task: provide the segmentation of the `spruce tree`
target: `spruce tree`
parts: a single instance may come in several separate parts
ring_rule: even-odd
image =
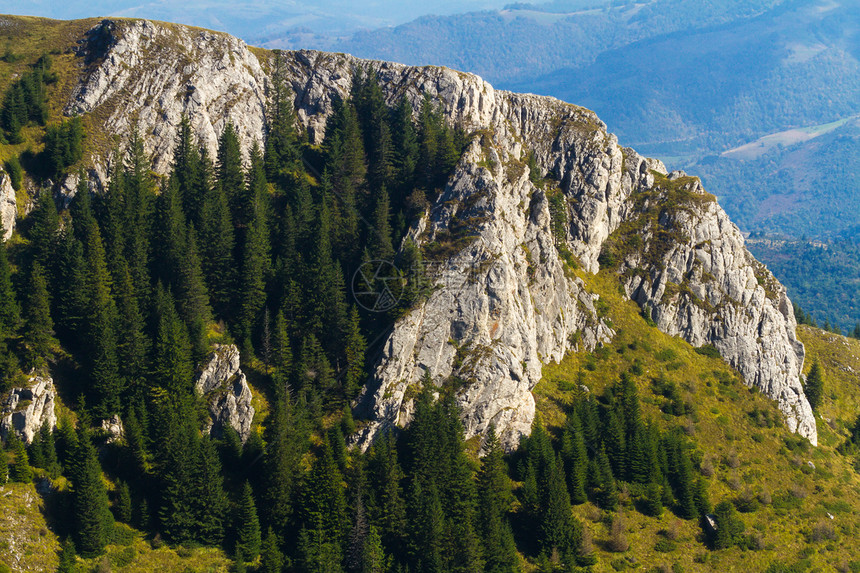
[[[0,448],[0,485],[6,484],[9,480],[9,474],[8,457],[4,448]]]
[[[94,412],[98,417],[105,418],[119,412],[120,404],[120,396],[123,390],[119,377],[116,336],[117,314],[116,307],[111,292],[111,278],[107,269],[104,250],[100,234],[94,222],[85,226],[87,233],[85,248],[86,260],[86,292],[88,307],[86,319],[86,348],[85,352],[91,383],[91,394],[94,398]]]
[[[267,445],[263,461],[263,515],[265,523],[277,533],[282,536],[287,530],[293,507],[293,499],[299,477],[297,470],[304,449],[302,445],[304,438],[301,425],[295,414],[286,388],[276,388],[276,397],[268,422],[265,435]]]
[[[25,483],[29,483],[32,479],[32,471],[29,462],[29,457],[24,444],[19,438],[15,430],[10,430],[7,436],[6,448],[11,452],[14,458],[9,470],[9,479],[14,482]]]
[[[324,439],[322,450],[314,461],[311,471],[303,488],[302,513],[303,522],[308,530],[321,535],[341,551],[347,525],[346,502],[345,493],[341,484],[343,479],[335,461],[328,436]]]
[[[807,377],[804,391],[808,401],[813,410],[817,410],[821,404],[824,394],[824,384],[820,364],[815,360]]]
[[[343,384],[347,399],[351,399],[358,395],[365,378],[365,371],[364,373],[366,344],[365,340],[361,333],[359,317],[357,309],[353,305],[351,309],[345,339],[346,372]]]
[[[79,570],[77,566],[77,557],[74,543],[70,537],[68,537],[63,541],[59,555],[59,564],[56,573],[78,573]]]
[[[260,573],[282,573],[284,566],[284,557],[279,547],[278,539],[270,526],[265,538],[262,543]]]
[[[176,312],[173,298],[170,293],[164,290],[159,283],[156,293],[156,307],[157,327],[152,360],[152,370],[154,381],[165,390],[176,395],[190,395],[192,387],[193,367],[191,359],[191,348],[185,324],[180,320]]]
[[[234,230],[226,192],[223,185],[219,184],[211,188],[205,197],[201,210],[200,244],[201,248],[201,265],[213,306],[217,316],[223,319],[233,316],[231,303],[233,299],[235,271],[234,254]]]
[[[11,270],[8,259],[5,242],[0,241],[0,336],[6,338],[13,336],[19,325],[20,319],[20,311],[12,281]],[[0,238],[5,232],[0,222]]]
[[[72,485],[72,501],[74,521],[74,530],[77,541],[76,545],[84,556],[90,557],[100,554],[112,537],[114,522],[96,451],[86,431],[81,431],[78,442],[71,479]]]
[[[727,500],[720,503],[714,508],[716,527],[711,539],[711,544],[714,549],[725,549],[731,547],[737,543],[746,526],[738,515],[733,503]]]
[[[113,512],[116,520],[127,524],[131,523],[132,506],[130,491],[128,485],[125,481],[118,480],[116,485],[115,494],[115,499],[113,507]]]
[[[33,262],[29,273],[27,289],[24,294],[24,319],[22,332],[26,347],[26,362],[31,369],[52,358],[54,349],[58,344],[54,338],[53,322],[51,318],[49,296],[45,274],[39,262]]]
[[[577,504],[585,503],[587,499],[585,487],[587,478],[588,458],[582,427],[578,413],[575,408],[569,413],[562,438],[562,445],[561,454],[568,472],[568,487],[572,503]]]
[[[486,439],[486,454],[481,461],[481,470],[478,477],[478,499],[479,525],[478,532],[482,545],[486,571],[496,573],[513,573],[519,570],[514,539],[507,516],[513,499],[504,461],[502,447],[491,426]]]
[[[198,457],[192,480],[196,514],[196,537],[199,542],[208,545],[220,545],[223,540],[225,528],[224,520],[228,507],[228,502],[224,489],[220,462],[215,445],[208,436],[204,436],[200,442],[198,449]]]
[[[241,554],[246,561],[254,561],[260,553],[261,541],[261,532],[252,490],[250,484],[246,481],[243,485],[235,516],[235,523],[237,535],[236,548],[236,555]]]

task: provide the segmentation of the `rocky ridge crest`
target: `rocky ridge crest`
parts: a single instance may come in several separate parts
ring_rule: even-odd
[[[447,120],[474,135],[443,192],[410,233],[432,262],[436,288],[430,297],[395,324],[357,409],[371,420],[359,438],[364,445],[384,427],[407,424],[412,412],[411,388],[428,372],[438,385],[448,380],[462,410],[468,438],[494,424],[509,448],[528,430],[535,413],[531,390],[540,379],[542,364],[559,359],[570,349],[591,349],[614,334],[598,317],[586,284],[567,268],[565,257],[592,274],[607,264],[601,254],[633,226],[642,232],[638,245],[615,261],[629,297],[650,310],[661,331],[682,336],[694,345],[711,344],[753,384],[779,403],[790,427],[816,443],[815,422],[799,382],[804,352],[794,335],[794,319],[784,289],[744,248],[742,236],[715,202],[707,200],[699,185],[642,222],[649,200],[669,178],[664,165],[620,146],[593,112],[551,98],[498,91],[476,76],[438,67],[417,68],[312,51],[283,52],[280,59],[295,95],[297,117],[313,143],[321,142],[333,99],[348,94],[353,67],[375,69],[389,103],[405,95],[416,109],[426,94],[443,106]],[[223,35],[141,21],[104,22],[92,30],[80,51],[87,65],[66,111],[104,111],[106,131],[127,135],[135,116],[159,171],[165,172],[180,117],[186,113],[212,152],[221,127],[232,120],[245,143],[264,138],[267,76],[275,56],[270,53],[258,57],[241,42]],[[540,173],[531,175],[525,159],[532,152]]]

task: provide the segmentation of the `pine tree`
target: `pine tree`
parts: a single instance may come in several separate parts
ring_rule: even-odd
[[[36,198],[33,210],[28,217],[30,224],[28,234],[32,259],[46,269],[51,269],[53,263],[58,259],[56,257],[60,232],[59,216],[51,192],[41,192]]]
[[[243,486],[236,513],[235,520],[237,534],[236,553],[242,555],[244,560],[253,561],[259,555],[261,543],[261,533],[252,491],[250,484],[246,481]]]
[[[731,547],[737,543],[745,528],[744,524],[738,515],[733,504],[729,501],[723,501],[716,506],[714,510],[715,513],[716,529],[712,536],[711,543],[714,549],[725,549]]]
[[[67,538],[63,541],[59,555],[59,564],[56,573],[78,573],[79,570],[77,566],[77,557],[74,543],[71,538]]]
[[[114,524],[108,498],[96,452],[87,433],[82,431],[78,440],[78,446],[74,462],[74,470],[71,475],[74,530],[77,541],[76,545],[84,556],[94,556],[100,554],[111,538]]]
[[[115,500],[113,508],[113,512],[116,520],[125,523],[131,523],[132,506],[130,491],[128,485],[125,481],[118,480],[116,485],[115,494]]]
[[[304,438],[300,421],[296,417],[286,388],[277,388],[275,401],[272,408],[265,434],[267,445],[263,461],[263,515],[265,523],[281,536],[286,532],[293,509],[293,499],[299,477],[297,471],[300,459],[304,449],[302,445]]]
[[[804,387],[804,391],[808,401],[813,410],[817,410],[821,404],[824,394],[824,383],[820,366],[816,360],[807,376],[806,383]]]
[[[352,399],[357,395],[365,379],[364,365],[366,342],[360,331],[359,315],[357,309],[353,306],[350,312],[345,341],[346,372],[343,385],[347,398]]]
[[[261,563],[259,571],[262,573],[282,573],[284,566],[284,557],[279,547],[278,540],[270,526],[262,544],[261,555]]]
[[[111,279],[105,263],[105,253],[98,229],[94,222],[86,225],[86,290],[88,309],[86,320],[86,331],[87,335],[85,352],[91,383],[92,394],[95,398],[94,411],[98,417],[105,418],[119,412],[120,404],[119,400],[123,389],[119,377],[116,336],[117,314],[116,307],[111,294]]]
[[[223,541],[225,525],[223,520],[228,508],[228,502],[223,485],[223,479],[221,475],[221,464],[214,443],[205,435],[199,444],[197,464],[192,480],[197,516],[196,536],[198,541],[204,544],[217,546]]]
[[[302,512],[303,523],[308,530],[318,533],[341,550],[345,531],[347,527],[345,492],[342,487],[342,477],[333,456],[329,438],[325,437],[323,447],[315,461],[303,489]]]
[[[562,439],[562,458],[568,471],[568,486],[572,504],[586,503],[587,499],[585,487],[587,478],[588,458],[581,422],[575,409],[569,413]]]
[[[485,566],[485,571],[495,573],[513,573],[519,570],[515,543],[507,516],[512,502],[511,486],[507,475],[501,445],[492,426],[487,435],[485,448],[487,452],[481,462],[481,470],[478,477],[478,485],[479,537],[482,543]]]
[[[214,310],[220,318],[228,318],[232,315],[230,306],[233,299],[234,279],[234,230],[226,192],[222,183],[211,188],[205,197],[201,210],[201,225],[200,229],[201,247],[201,264]]]
[[[9,474],[8,457],[4,448],[0,448],[0,485],[3,485],[7,483],[9,479]]]
[[[29,458],[24,444],[19,438],[16,432],[13,430],[8,432],[7,438],[6,447],[14,455],[14,460],[9,469],[9,479],[14,482],[25,483],[32,481],[32,471],[29,462]]]
[[[42,364],[53,356],[52,350],[57,346],[57,342],[54,338],[53,322],[51,318],[49,296],[45,274],[38,262],[33,262],[30,271],[28,279],[28,286],[24,294],[24,320],[22,332],[26,346],[26,361],[30,368]]]
[[[192,387],[193,367],[191,359],[191,349],[185,324],[180,320],[176,312],[172,296],[159,285],[156,292],[156,302],[157,330],[153,349],[152,366],[153,377],[156,383],[169,392],[178,395],[190,395]]]

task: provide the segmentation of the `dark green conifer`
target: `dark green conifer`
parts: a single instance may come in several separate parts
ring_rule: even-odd
[[[29,457],[24,444],[20,439],[15,431],[13,430],[8,432],[6,443],[6,449],[12,453],[13,457],[13,461],[9,469],[9,477],[10,481],[22,483],[29,483],[32,479],[32,472],[29,461]]]
[[[478,477],[478,500],[479,526],[478,531],[482,546],[485,565],[485,571],[496,573],[513,573],[519,570],[515,543],[507,516],[513,500],[510,481],[507,475],[502,448],[492,426],[487,435],[485,449],[487,453],[481,461],[481,470]]]
[[[94,223],[87,226],[87,235],[85,247],[86,259],[86,290],[88,309],[86,317],[86,355],[91,384],[91,394],[95,398],[93,410],[97,417],[105,418],[119,412],[120,404],[119,399],[123,390],[119,376],[116,335],[117,311],[111,292],[111,278],[106,266],[104,249],[98,227]]]
[[[72,486],[72,499],[74,522],[74,530],[77,541],[76,545],[79,549],[82,555],[90,557],[100,554],[111,539],[114,525],[107,493],[96,452],[87,433],[83,430],[79,437],[71,478]]]
[[[237,534],[236,549],[237,556],[240,552],[244,559],[251,561],[255,560],[260,553],[261,541],[261,532],[251,485],[246,481],[243,486],[236,511],[235,522]]]
[[[50,303],[46,277],[43,269],[38,262],[33,262],[30,269],[27,285],[24,294],[24,319],[22,332],[26,348],[26,363],[31,368],[42,364],[53,357],[53,349],[58,345],[54,337],[53,323],[50,311]]]
[[[59,564],[56,573],[78,573],[79,570],[77,566],[77,557],[74,543],[70,537],[68,537],[63,541],[59,555]]]
[[[189,395],[191,391],[193,372],[193,365],[191,359],[191,349],[185,324],[178,317],[171,294],[163,289],[159,283],[156,293],[156,305],[157,327],[152,360],[152,371],[155,382],[169,392],[179,395]]]
[[[198,449],[198,457],[192,480],[197,523],[196,530],[196,539],[203,544],[218,546],[223,541],[225,527],[224,518],[227,513],[228,501],[224,490],[223,479],[221,473],[221,464],[214,443],[205,435],[200,442]]]
[[[130,491],[128,485],[125,481],[118,480],[116,486],[114,494],[115,498],[113,508],[113,513],[117,521],[130,524],[132,515],[132,505]]]
[[[279,547],[278,539],[270,526],[265,538],[262,543],[261,554],[261,562],[259,571],[262,573],[282,573],[284,566],[284,557]]]
[[[806,383],[804,387],[804,391],[808,401],[813,410],[817,410],[821,404],[824,394],[824,383],[820,365],[815,361],[806,379]]]

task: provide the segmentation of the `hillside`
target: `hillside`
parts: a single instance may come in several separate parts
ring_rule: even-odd
[[[784,2],[686,2],[614,3],[593,8],[576,3],[516,4],[503,10],[444,17],[427,17],[394,28],[359,33],[339,43],[324,45],[359,55],[418,64],[436,64],[474,71],[500,87],[555,96],[594,109],[625,144],[703,177],[708,189],[719,197],[730,216],[745,232],[765,232],[797,238],[854,238],[853,181],[857,181],[857,141],[851,123],[858,110],[858,51],[856,40],[860,17],[854,4],[811,0]],[[778,277],[794,297],[821,316],[829,310],[803,294],[811,287],[828,300],[842,296],[828,281],[801,283],[775,266]],[[860,314],[843,307],[828,319],[851,324],[860,320]],[[815,133],[818,126],[839,127],[825,137],[807,140],[797,134]],[[754,157],[730,152],[755,147]],[[776,146],[761,147],[762,137]]]
[[[0,249],[0,365],[4,381],[1,420],[10,502],[36,533],[0,554],[14,570],[69,565],[125,571],[158,568],[272,571],[605,571],[646,566],[689,570],[779,567],[856,569],[860,558],[848,540],[856,530],[854,446],[848,443],[858,408],[850,376],[855,342],[798,328],[786,290],[746,248],[742,234],[699,180],[622,146],[593,111],[551,98],[501,91],[474,75],[437,67],[418,68],[315,51],[270,52],[208,30],[133,19],[61,22],[3,16],[12,54],[1,63],[4,174],[0,182],[10,237]],[[824,393],[801,377],[817,359],[823,368]],[[43,492],[44,510],[32,498],[34,484]]]

